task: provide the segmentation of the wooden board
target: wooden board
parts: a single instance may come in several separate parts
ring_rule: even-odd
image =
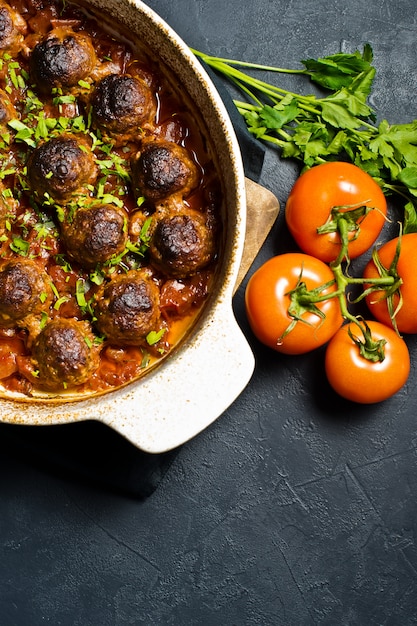
[[[236,291],[247,273],[271,229],[279,213],[280,207],[279,201],[273,193],[262,186],[246,178],[247,218],[245,243],[240,267],[235,287]]]

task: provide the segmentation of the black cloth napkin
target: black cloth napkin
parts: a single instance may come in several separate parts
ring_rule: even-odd
[[[84,422],[57,426],[28,426],[0,424],[0,454],[4,459],[11,458],[72,481],[87,483],[99,488],[118,492],[136,498],[145,498],[153,493],[165,475],[181,448],[161,454],[149,454],[138,449],[117,433],[105,425],[93,420]],[[245,175],[255,181],[259,180],[264,158],[264,147],[250,135],[243,119],[238,112],[224,83],[206,66],[207,71],[215,84],[227,108],[238,139],[244,164]]]

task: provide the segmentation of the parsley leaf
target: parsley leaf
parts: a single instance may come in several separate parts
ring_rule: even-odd
[[[370,46],[366,45],[362,54],[357,51],[352,54],[339,53],[319,59],[308,59],[301,62],[306,68],[308,74],[312,80],[323,87],[336,91],[344,87],[348,87],[357,76],[370,69],[373,56],[372,50]]]
[[[236,107],[245,120],[249,131],[256,138],[278,148],[282,157],[296,159],[302,162],[306,168],[334,159],[349,160],[369,173],[376,181],[386,195],[395,195],[404,207],[403,233],[417,232],[417,120],[402,124],[391,125],[386,119],[376,124],[376,113],[368,102],[376,72],[372,64],[373,52],[370,44],[365,44],[362,52],[356,51],[351,54],[339,53],[321,58],[301,61],[305,69],[288,69],[211,56],[196,50],[192,51],[215,71],[227,79],[245,95],[245,100],[234,100]],[[312,94],[295,93],[280,87],[274,82],[266,82],[242,70],[238,67],[287,74],[302,74],[328,92],[323,98]]]

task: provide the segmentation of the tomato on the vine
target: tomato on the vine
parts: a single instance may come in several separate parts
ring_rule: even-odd
[[[245,301],[248,320],[254,334],[262,343],[279,352],[289,354],[300,354],[308,352],[326,343],[340,327],[343,321],[338,298],[330,296],[336,289],[333,273],[327,264],[311,256],[296,252],[279,255],[268,260],[251,276],[246,287]],[[326,286],[319,291],[325,300],[315,303],[316,311],[305,308],[300,311],[300,318],[297,322],[288,314],[291,303],[291,294],[298,286],[304,287],[309,291]]]
[[[354,224],[348,226],[348,257],[352,259],[364,253],[375,241],[382,229],[387,211],[386,199],[381,189],[370,175],[355,165],[345,162],[328,162],[313,167],[301,174],[295,183],[287,200],[285,214],[287,224],[291,234],[301,250],[326,262],[331,262],[338,257],[341,246],[341,240],[338,230],[333,230],[335,223],[328,224],[332,210],[339,208],[338,214],[348,213],[353,217],[353,210],[364,211]],[[318,233],[317,229],[323,226],[327,224],[326,232]]]
[[[400,293],[396,290],[392,295],[392,312],[400,305],[394,319],[399,332],[404,333],[417,333],[417,233],[409,233],[393,239],[382,245],[377,252],[379,260],[385,268],[389,269],[395,257],[398,243],[400,243],[400,250],[394,273],[401,279],[402,283],[399,287]],[[366,301],[369,309],[376,319],[392,327],[391,315],[388,304],[390,300],[385,297],[388,293],[382,290],[378,290],[367,294]],[[380,274],[375,262],[372,258],[365,268],[363,274],[364,278],[369,279],[377,278]]]
[[[410,357],[406,343],[393,329],[377,321],[366,321],[374,340],[385,340],[384,351],[385,358],[381,361],[372,362],[361,355],[358,347],[349,335],[348,328],[357,339],[362,339],[362,333],[359,327],[353,322],[342,326],[330,341],[326,349],[325,362],[325,370],[329,383],[340,396],[357,403],[368,404],[380,402],[390,397],[399,391],[407,381],[410,370]]]

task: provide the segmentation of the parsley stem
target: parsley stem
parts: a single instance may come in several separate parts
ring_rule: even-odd
[[[405,193],[404,188],[403,188],[398,185],[394,185],[384,182],[382,188],[387,192],[393,192],[397,195],[402,196],[405,200],[409,201],[411,200],[410,196]]]
[[[197,56],[199,56],[205,61],[215,59],[220,62],[235,66],[258,70],[269,71],[280,73],[295,74],[309,74],[305,69],[294,69],[282,68],[274,66],[265,65],[237,60],[211,56],[191,48],[192,52]]]
[[[321,113],[310,104],[318,100],[313,96],[304,96],[287,90],[250,76],[232,67],[227,63],[217,58],[202,54],[201,58],[210,66],[230,79],[247,93],[260,105],[261,104],[257,97],[244,86],[249,84],[251,87],[275,100],[279,101],[285,96],[290,95],[297,98],[298,102],[305,107],[309,111],[317,114]]]

